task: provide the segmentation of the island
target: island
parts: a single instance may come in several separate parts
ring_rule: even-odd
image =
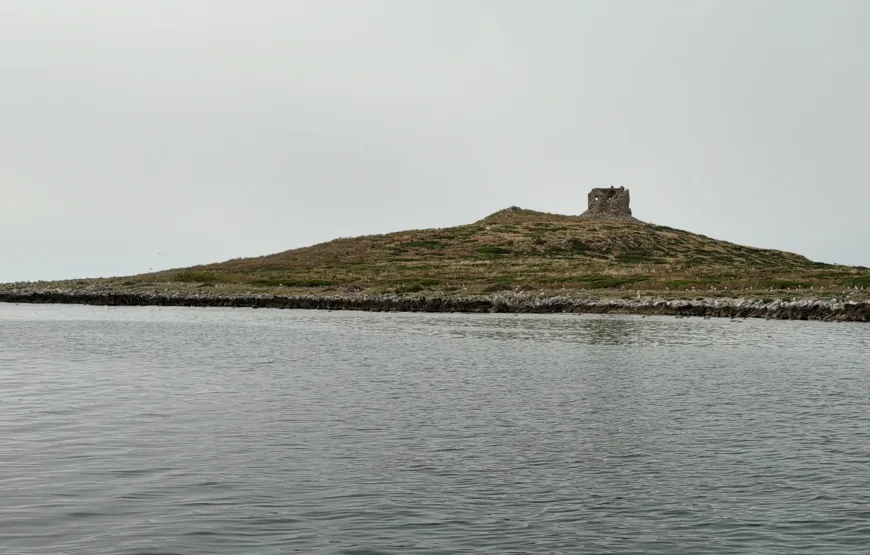
[[[346,238],[266,256],[247,258],[126,277],[0,284],[0,303],[56,303],[393,311],[551,313],[595,313],[870,322],[870,268],[819,263],[794,253],[740,245],[665,226],[642,222],[631,213],[629,191],[623,187],[595,188],[588,195],[587,210],[580,215],[561,215],[510,207],[468,225]]]

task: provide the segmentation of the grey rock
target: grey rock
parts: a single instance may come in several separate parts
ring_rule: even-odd
[[[164,306],[349,310],[400,312],[531,313],[565,313],[660,315],[692,317],[757,318],[771,319],[870,322],[870,301],[850,302],[823,300],[770,301],[714,298],[695,300],[668,300],[652,297],[625,299],[582,298],[563,296],[541,296],[531,292],[509,292],[477,296],[327,295],[302,295],[290,296],[259,294],[223,294],[211,292],[180,293],[96,292],[61,290],[22,290],[0,291],[0,303],[46,303],[121,306],[155,305]]]
[[[588,195],[588,205],[587,210],[580,216],[588,218],[611,220],[634,221],[638,221],[633,217],[630,205],[630,194],[629,190],[623,187],[615,188],[612,186],[609,188],[593,188]]]

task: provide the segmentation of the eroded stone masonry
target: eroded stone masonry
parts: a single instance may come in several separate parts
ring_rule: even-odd
[[[612,186],[608,188],[593,188],[588,195],[588,208],[581,216],[595,218],[625,220],[633,219],[632,212],[630,206],[630,195],[629,190],[622,187],[616,188]]]

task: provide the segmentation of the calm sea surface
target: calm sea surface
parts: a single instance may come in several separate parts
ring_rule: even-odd
[[[0,554],[34,554],[523,553],[627,553],[865,554],[870,552],[870,325],[850,324],[618,317],[387,314],[259,310],[0,305]]]

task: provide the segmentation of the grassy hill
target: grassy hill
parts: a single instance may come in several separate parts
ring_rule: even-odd
[[[823,292],[870,289],[870,269],[821,264],[796,254],[738,245],[675,229],[633,221],[611,221],[542,213],[513,207],[503,210],[472,224],[450,228],[409,231],[342,239],[262,257],[236,259],[225,262],[123,278],[69,282],[81,287],[97,285],[129,289],[190,290],[213,288],[229,292],[296,293],[421,293],[468,294],[515,290],[520,291],[622,293],[628,290],[687,296],[698,290],[727,296],[784,289],[799,294],[818,296]]]

